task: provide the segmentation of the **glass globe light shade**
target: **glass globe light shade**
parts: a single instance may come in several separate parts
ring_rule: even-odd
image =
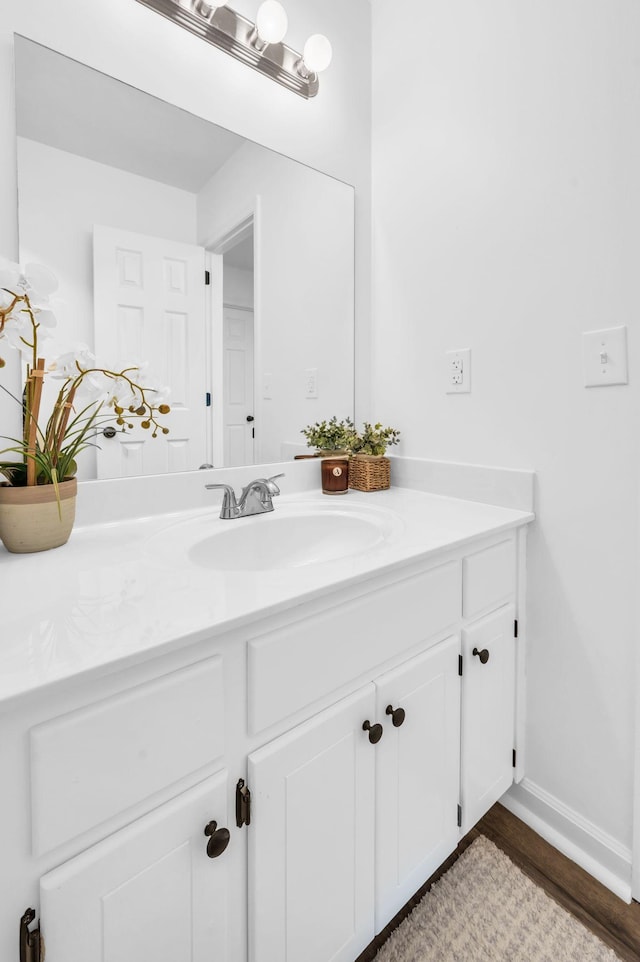
[[[260,40],[266,43],[278,43],[282,41],[287,31],[288,25],[288,18],[283,6],[276,0],[265,0],[258,10],[256,20],[256,29]]]
[[[323,71],[330,65],[332,57],[332,48],[328,39],[324,35],[316,34],[308,38],[305,44],[303,52],[303,63],[308,70],[313,73],[319,73]]]

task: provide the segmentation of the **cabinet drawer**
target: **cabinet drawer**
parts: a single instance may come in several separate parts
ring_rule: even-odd
[[[516,562],[515,539],[511,538],[465,557],[463,561],[463,617],[469,619],[498,607],[513,597],[515,591],[516,577]]]
[[[126,692],[36,726],[30,731],[32,802],[32,841],[34,855],[40,855],[102,823],[221,757],[224,750],[224,693],[222,659],[215,657],[133,688]]]
[[[450,627],[459,619],[461,605],[460,566],[458,562],[448,563],[386,587],[372,594],[334,608],[311,619],[302,621],[250,641],[248,647],[249,685],[248,689],[249,727],[252,733],[257,733],[339,688],[368,670],[391,659]]]

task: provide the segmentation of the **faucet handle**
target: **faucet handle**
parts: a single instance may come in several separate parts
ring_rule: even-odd
[[[222,483],[213,483],[209,484],[205,484],[205,488],[209,490],[218,489],[223,489],[227,495],[235,497],[235,492],[232,486],[228,484]]]
[[[236,498],[234,489],[231,485],[223,483],[214,483],[205,485],[205,489],[212,490],[217,489],[224,490],[224,494],[220,516],[223,519],[228,519],[235,516],[237,508]]]
[[[280,495],[280,490],[279,486],[275,484],[276,479],[280,478],[285,477],[285,473],[280,473],[266,479],[266,483],[269,490],[272,495]]]

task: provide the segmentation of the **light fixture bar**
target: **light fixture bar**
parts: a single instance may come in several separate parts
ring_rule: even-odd
[[[199,37],[267,76],[305,99],[315,98],[319,88],[318,76],[315,72],[306,77],[298,70],[302,56],[283,43],[269,44],[260,52],[254,44],[255,26],[251,21],[227,7],[218,7],[212,17],[208,18],[183,5],[177,0],[136,0]]]

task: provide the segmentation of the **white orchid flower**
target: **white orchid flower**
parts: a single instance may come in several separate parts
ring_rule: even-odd
[[[170,387],[166,385],[156,388],[147,388],[147,392],[149,395],[149,400],[152,405],[157,407],[161,404],[169,403],[171,392]]]
[[[9,307],[12,302],[14,298],[12,294],[8,291],[0,287],[0,310],[5,310]]]
[[[0,288],[6,289],[15,293],[20,293],[19,288],[23,278],[23,273],[20,265],[10,261],[5,258],[0,258]]]
[[[25,266],[23,275],[31,296],[40,303],[44,303],[48,302],[48,298],[58,289],[58,281],[55,275],[48,267],[38,264],[30,263]]]
[[[84,370],[87,370],[96,366],[96,359],[86,344],[77,344],[74,348],[59,356],[50,364],[48,369],[54,379],[67,379],[71,377],[75,377]]]
[[[48,309],[38,309],[36,312],[36,322],[40,325],[41,329],[50,329],[56,327],[57,321],[56,317],[52,310]]]
[[[18,316],[11,318],[11,323],[6,325],[3,332],[2,337],[12,348],[20,352],[26,361],[31,361],[33,354],[32,340],[33,334],[33,330],[28,320]]]
[[[48,305],[48,299],[58,288],[58,281],[54,273],[46,266],[33,263],[29,263],[23,266],[0,257],[0,287],[19,295],[28,295],[33,307]]]
[[[78,387],[78,395],[82,397],[83,401],[103,401],[106,397],[108,393],[110,384],[110,379],[100,371],[92,371],[91,373],[84,376]]]

